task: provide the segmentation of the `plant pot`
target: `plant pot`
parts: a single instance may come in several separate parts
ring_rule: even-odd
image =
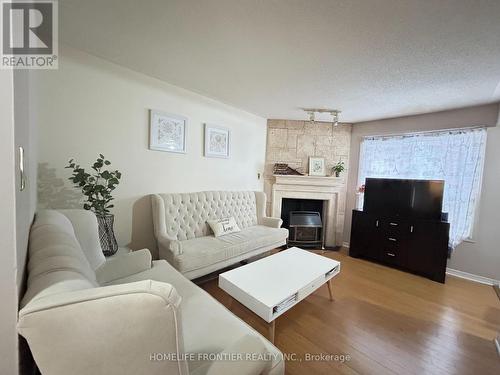
[[[335,177],[340,177],[340,172],[335,172]]]
[[[110,256],[116,253],[118,249],[118,245],[115,237],[113,228],[114,220],[114,215],[108,215],[102,216],[96,215],[98,223],[98,229],[100,242],[103,253],[106,256]]]

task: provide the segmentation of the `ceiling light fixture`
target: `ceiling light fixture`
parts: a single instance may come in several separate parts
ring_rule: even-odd
[[[334,126],[338,126],[339,122],[339,113],[342,111],[335,110],[333,111],[330,112],[330,113],[332,116],[332,121]]]
[[[339,125],[339,115],[341,112],[340,110],[332,109],[328,109],[308,108],[303,108],[303,109],[309,116],[309,120],[312,122],[316,121],[315,120],[315,114],[328,113],[332,116],[332,123],[335,127]]]

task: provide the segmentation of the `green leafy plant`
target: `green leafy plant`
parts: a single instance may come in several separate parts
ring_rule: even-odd
[[[343,161],[339,161],[337,164],[332,167],[332,172],[336,175],[334,176],[339,177],[340,173],[344,171],[345,169],[345,165]]]
[[[69,180],[73,183],[75,187],[80,188],[87,199],[84,205],[84,209],[93,211],[98,216],[104,216],[109,215],[110,209],[115,206],[109,202],[114,199],[111,194],[118,184],[122,174],[117,170],[111,171],[102,169],[106,166],[108,166],[112,163],[101,154],[91,167],[94,172],[92,174],[88,173],[73,160],[75,159],[70,159],[66,168],[72,169],[73,173]]]

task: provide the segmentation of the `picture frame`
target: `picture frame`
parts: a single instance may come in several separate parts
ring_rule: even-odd
[[[230,158],[230,153],[231,133],[228,128],[218,126],[206,123],[204,129],[204,156],[214,158]]]
[[[309,175],[312,176],[326,176],[325,159],[320,157],[309,157]]]
[[[187,135],[187,118],[183,116],[168,113],[151,109],[150,112],[150,123],[149,146],[150,150],[178,153],[186,153]]]

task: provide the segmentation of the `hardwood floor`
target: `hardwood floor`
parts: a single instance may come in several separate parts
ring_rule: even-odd
[[[295,355],[295,360],[287,360],[286,374],[500,374],[500,358],[497,354],[493,340],[500,328],[500,304],[492,287],[449,276],[444,285],[413,275],[362,260],[351,258],[343,250],[339,252],[325,252],[324,255],[342,262],[342,272],[332,280],[334,302],[330,301],[326,285],[277,319],[275,335],[275,344],[282,352]],[[207,291],[237,315],[266,337],[268,332],[268,325],[262,320],[219,288],[216,279],[200,285]],[[306,361],[306,353],[315,354],[349,355],[351,360],[339,361]]]

